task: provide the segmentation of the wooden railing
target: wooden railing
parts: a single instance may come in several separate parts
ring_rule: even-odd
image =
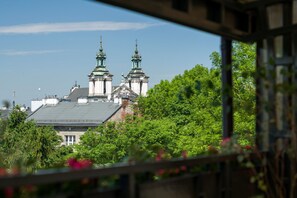
[[[242,167],[237,161],[238,155],[234,154],[230,155],[220,155],[208,156],[186,159],[178,159],[167,161],[141,163],[117,164],[111,167],[101,168],[95,168],[76,170],[65,169],[43,170],[31,175],[24,175],[6,176],[0,177],[0,188],[4,194],[7,189],[13,190],[15,194],[31,193],[38,197],[127,197],[131,198],[138,197],[144,198],[149,197],[155,198],[160,197],[164,198],[169,197],[243,197],[249,197],[256,194],[256,189],[254,185],[250,183],[250,170]],[[113,184],[107,184],[111,180]]]

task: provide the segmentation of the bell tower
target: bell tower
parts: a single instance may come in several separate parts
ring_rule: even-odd
[[[105,98],[110,99],[111,94],[112,90],[112,79],[113,75],[107,70],[106,65],[106,55],[103,49],[102,44],[102,37],[100,37],[100,46],[99,50],[96,55],[96,66],[94,70],[88,75],[89,79],[89,97],[100,98]]]
[[[136,42],[134,54],[131,59],[132,65],[132,67],[130,71],[126,77],[125,78],[125,85],[131,89],[137,94],[141,96],[146,96],[146,94],[148,90],[148,78],[149,78],[143,71],[141,67],[141,64],[142,58],[138,51],[138,48],[137,39]]]

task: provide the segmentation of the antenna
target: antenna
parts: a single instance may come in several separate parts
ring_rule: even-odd
[[[15,106],[15,98],[16,94],[14,90],[13,92],[13,109]]]

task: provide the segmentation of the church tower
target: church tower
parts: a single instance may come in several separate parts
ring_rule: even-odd
[[[106,55],[104,51],[103,52],[102,41],[102,37],[100,37],[100,48],[96,55],[96,66],[95,68],[88,77],[89,77],[89,97],[94,98],[110,99],[110,98],[112,91],[112,79],[113,75],[107,70],[105,60],[106,62]]]
[[[138,51],[138,47],[137,42],[136,40],[136,45],[134,55],[133,55],[131,60],[132,62],[132,68],[128,74],[125,78],[125,85],[135,92],[137,94],[145,97],[148,90],[148,76],[146,76],[141,67],[141,64],[142,58]]]

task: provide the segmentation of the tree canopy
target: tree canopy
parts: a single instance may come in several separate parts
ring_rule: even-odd
[[[53,128],[48,126],[39,127],[32,121],[26,121],[27,116],[26,112],[21,111],[20,107],[16,106],[10,115],[7,120],[0,120],[1,132],[0,154],[1,158],[0,162],[3,167],[11,168],[17,166],[26,169],[26,171],[33,171],[39,168],[46,168],[51,166],[59,161],[57,157],[61,143],[61,138]]]

